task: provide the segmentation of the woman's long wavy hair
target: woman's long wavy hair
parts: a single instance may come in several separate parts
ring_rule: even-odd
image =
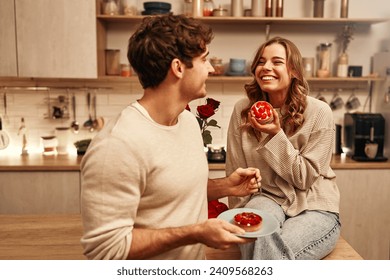
[[[244,108],[241,114],[243,121],[242,129],[247,130],[251,133],[254,133],[254,129],[251,128],[247,117],[251,106],[258,101],[269,101],[268,93],[262,91],[255,78],[255,71],[266,47],[273,44],[280,44],[286,49],[286,65],[291,77],[291,81],[286,100],[281,110],[282,115],[280,119],[281,123],[281,127],[287,135],[291,135],[295,133],[304,122],[303,112],[305,111],[307,105],[306,102],[306,97],[309,91],[309,86],[303,74],[304,72],[301,53],[294,43],[284,38],[278,37],[274,37],[260,46],[251,65],[251,72],[254,77],[252,81],[245,85],[245,89],[250,102],[248,107]]]

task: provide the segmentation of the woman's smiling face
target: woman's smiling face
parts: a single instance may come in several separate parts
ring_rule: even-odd
[[[271,94],[274,93],[280,93],[287,94],[291,81],[290,73],[287,66],[286,49],[281,45],[276,43],[265,47],[262,55],[256,68],[255,73],[256,80],[260,87],[263,91]]]

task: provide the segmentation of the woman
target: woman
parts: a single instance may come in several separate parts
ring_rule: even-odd
[[[261,191],[257,194],[244,197],[229,197],[230,207],[248,207],[266,211],[274,215],[280,224],[280,229],[271,235],[257,238],[255,243],[241,245],[242,259],[321,259],[331,252],[340,235],[339,208],[339,191],[335,181],[335,175],[330,166],[335,128],[331,109],[326,103],[309,96],[309,86],[303,75],[302,58],[298,48],[290,41],[277,36],[263,44],[258,50],[251,67],[253,81],[244,86],[248,97],[237,102],[229,124],[226,169],[228,176],[238,167],[254,166],[260,169],[262,178]],[[251,106],[259,100],[268,101],[273,107],[274,120],[270,123],[262,125],[257,122],[250,110]]]

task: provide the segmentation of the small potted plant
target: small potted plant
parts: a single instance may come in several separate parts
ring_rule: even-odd
[[[91,139],[82,139],[84,140],[80,140],[74,143],[75,148],[76,146],[77,151],[77,155],[83,155],[85,154],[88,147],[91,141]]]

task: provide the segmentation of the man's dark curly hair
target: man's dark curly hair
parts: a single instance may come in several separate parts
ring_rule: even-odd
[[[141,24],[129,40],[127,56],[132,67],[137,74],[140,82],[143,88],[156,87],[165,79],[173,59],[177,58],[185,64],[189,68],[193,67],[192,62],[193,58],[199,56],[206,51],[206,48],[213,38],[213,33],[210,27],[195,19],[187,17],[183,15],[164,15],[160,16],[153,16],[144,18]]]

